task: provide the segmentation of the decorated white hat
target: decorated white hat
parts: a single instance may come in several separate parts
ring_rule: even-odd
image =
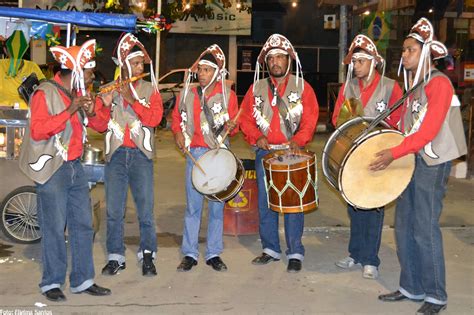
[[[204,95],[204,91],[216,81],[220,81],[222,85],[222,92],[224,96],[224,102],[228,101],[227,100],[227,88],[225,84],[225,78],[228,72],[225,67],[226,65],[226,61],[225,56],[221,48],[217,44],[213,44],[204,50],[188,70],[189,72],[184,85],[184,95],[182,101],[185,100],[190,89],[192,80],[197,74],[199,64],[200,65],[207,65],[213,67],[215,70],[213,77],[207,86],[202,89]]]
[[[154,71],[153,63],[143,44],[139,41],[137,37],[130,33],[126,33],[120,38],[117,48],[117,59],[119,67],[125,67],[131,75],[131,68],[129,60],[138,56],[142,56],[144,59],[144,63],[150,64],[151,81],[154,89],[158,92],[158,87],[155,76]],[[132,82],[130,82],[129,86],[134,96],[142,105],[148,107],[147,103],[145,99],[140,99],[134,87]],[[121,77],[121,71],[120,74]]]
[[[347,54],[343,61],[344,64],[350,64],[355,50],[358,48],[364,50],[368,56],[369,59],[372,58],[378,63],[382,63],[384,61],[383,57],[379,54],[376,46],[374,42],[370,38],[362,34],[358,34],[353,40],[350,46]]]
[[[83,69],[88,69],[95,68],[96,64],[94,59],[95,55],[96,41],[94,39],[86,41],[82,46],[69,46],[71,47],[57,46],[51,47],[50,50],[56,61],[60,63],[62,68],[71,70],[72,74],[71,87],[81,91],[84,96],[85,94],[85,88]]]
[[[362,34],[358,34],[353,40],[350,46],[347,54],[343,60],[343,63],[348,65],[348,69],[346,77],[345,88],[346,91],[348,84],[352,79],[353,70],[354,66],[353,59],[365,58],[371,61],[370,70],[368,76],[368,81],[371,78],[375,67],[375,65],[381,65],[382,75],[384,75],[385,69],[385,61],[383,57],[379,54],[376,46],[374,42],[367,36]],[[354,52],[359,49],[363,51]]]
[[[446,46],[442,43],[436,40],[436,36],[434,34],[434,30],[432,25],[429,20],[425,18],[420,18],[417,22],[411,29],[409,35],[406,37],[411,37],[417,40],[423,44],[427,45],[434,60],[446,57],[448,53]]]
[[[264,67],[267,61],[267,56],[274,54],[285,54],[287,55],[296,62],[296,83],[297,87],[300,83],[302,90],[304,87],[302,69],[300,61],[298,55],[290,41],[284,36],[279,34],[272,34],[267,40],[259,54],[257,60],[256,64],[256,68],[254,78],[254,88],[256,83],[260,78],[260,69]],[[291,66],[291,62],[288,62],[288,67],[285,76],[288,74]]]
[[[419,80],[422,73],[428,74],[428,80],[430,76],[431,61],[430,54],[434,60],[446,57],[448,53],[446,46],[442,43],[436,40],[433,27],[429,20],[423,17],[419,19],[411,29],[409,35],[408,33],[407,38],[413,38],[423,45],[418,65],[413,82],[413,86],[418,83]],[[404,75],[405,89],[408,89],[408,84],[407,71],[403,67]],[[403,66],[401,58],[398,73],[400,76],[400,72]],[[426,81],[426,76],[422,79]]]

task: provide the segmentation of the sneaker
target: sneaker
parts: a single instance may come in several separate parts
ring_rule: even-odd
[[[145,276],[156,276],[157,274],[156,268],[153,262],[153,260],[152,253],[150,252],[143,251],[142,271],[142,275]]]
[[[107,264],[103,267],[102,271],[102,275],[116,275],[120,269],[121,270],[122,270],[126,268],[126,266],[125,262],[120,264],[117,260],[111,260],[107,262]]]
[[[376,266],[369,265],[365,265],[363,271],[363,278],[370,279],[377,279],[378,277],[378,270]]]
[[[335,261],[335,265],[341,268],[345,269],[349,269],[355,266],[360,266],[360,263],[356,263],[354,259],[348,256],[336,262]]]

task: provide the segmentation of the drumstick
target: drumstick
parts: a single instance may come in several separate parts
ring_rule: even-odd
[[[189,151],[184,147],[183,148],[183,152],[190,157],[190,158],[194,164],[195,165],[198,167],[201,172],[205,175],[207,175],[203,168],[200,165],[195,159]]]
[[[228,129],[227,129],[221,140],[218,144],[217,148],[220,148],[222,144],[223,143],[230,132],[230,128]],[[241,107],[234,118],[232,120],[235,124],[237,121],[237,120],[241,113],[243,109],[243,107]]]

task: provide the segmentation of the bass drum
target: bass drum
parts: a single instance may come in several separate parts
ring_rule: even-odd
[[[369,165],[375,158],[375,154],[379,151],[393,147],[403,142],[404,136],[401,132],[391,129],[384,121],[366,134],[366,130],[374,118],[358,117],[344,123],[334,131],[325,145],[322,156],[322,167],[323,173],[331,185],[339,191],[347,202],[358,209],[372,209],[381,207],[395,200],[405,189],[410,181],[414,171],[415,164],[414,153],[395,160],[384,170],[375,172],[369,170]]]

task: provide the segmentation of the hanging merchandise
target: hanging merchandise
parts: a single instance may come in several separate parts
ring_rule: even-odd
[[[10,65],[8,71],[8,76],[15,77],[21,64],[22,59],[29,46],[27,41],[22,31],[17,30],[10,36],[6,42],[6,46],[10,57]]]
[[[160,15],[156,14],[142,21],[137,21],[137,28],[142,31],[148,33],[155,34],[158,32],[166,30],[170,30],[172,26],[171,21],[167,21],[169,20],[163,15]]]

